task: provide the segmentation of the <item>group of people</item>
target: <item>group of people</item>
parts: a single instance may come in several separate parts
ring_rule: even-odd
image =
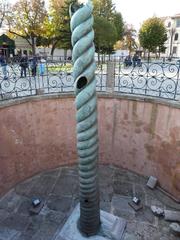
[[[37,66],[39,61],[39,69],[40,75],[44,75],[45,71],[45,66],[46,60],[42,58],[39,59],[35,56],[30,56],[28,59],[28,56],[24,54],[24,56],[23,54],[20,60],[21,74],[21,78],[26,77],[27,73],[27,69],[29,70],[30,68],[31,72],[31,74],[34,78],[36,76],[37,72]]]
[[[131,66],[136,67],[136,66],[140,67],[141,65],[141,58],[140,57],[136,52],[133,56],[132,58],[131,55],[129,55],[125,58],[124,63],[125,67]]]
[[[32,56],[28,57],[27,55],[23,54],[20,59],[19,61],[19,65],[21,69],[20,70],[20,77],[22,78],[27,77],[27,71],[31,71],[31,76],[34,77],[37,75],[37,67],[39,64],[39,71],[40,75],[44,75],[45,73],[45,68],[46,70],[45,64],[46,66],[46,60],[43,58],[39,58],[36,56]],[[3,79],[6,80],[8,79],[7,61],[6,57],[2,54],[0,52],[0,65],[2,69]]]

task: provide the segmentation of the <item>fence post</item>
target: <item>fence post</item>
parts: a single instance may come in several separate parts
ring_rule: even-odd
[[[44,93],[44,89],[38,88],[40,89],[36,89],[36,95],[43,95]]]
[[[114,91],[115,75],[115,62],[113,61],[108,61],[107,64],[107,83],[106,87],[107,85],[106,91],[109,93],[113,93]]]

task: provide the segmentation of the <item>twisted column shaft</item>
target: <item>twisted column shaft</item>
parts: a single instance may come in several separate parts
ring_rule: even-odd
[[[94,41],[93,20],[92,13],[93,7],[90,1],[84,5],[77,5],[71,6],[71,32],[72,30],[73,59],[74,67],[73,72],[75,80],[75,84],[76,100],[75,100],[77,111],[76,115],[77,123],[77,144],[79,159],[79,170],[80,192],[80,214],[79,227],[81,232],[88,236],[95,235],[99,229],[100,225],[99,193],[97,172],[98,166],[98,138],[97,115],[97,108],[96,85],[95,72],[96,66],[94,58],[95,50],[93,39]]]

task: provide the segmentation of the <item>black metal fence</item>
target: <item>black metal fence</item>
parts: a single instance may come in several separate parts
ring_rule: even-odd
[[[173,100],[180,100],[180,64],[175,62],[176,63],[166,62],[159,62],[155,61],[147,62],[142,61],[139,63],[133,63],[129,66],[125,66],[121,59],[115,61],[115,72],[114,91],[119,92],[125,94],[142,95],[147,96],[162,98]]]
[[[145,61],[141,61],[140,64],[133,63],[127,66],[124,62],[124,59],[119,57],[114,57],[110,60],[114,68],[113,70],[114,74],[113,79],[108,79],[107,67],[109,60],[108,58],[102,58],[97,61],[97,68],[96,72],[97,84],[97,91],[106,92],[108,83],[108,81],[113,81],[112,91],[120,93],[164,98],[172,100],[180,100],[180,66],[178,62],[167,62],[165,61],[161,62],[153,61],[149,62]],[[26,71],[26,77],[21,75],[22,68],[18,59],[11,59],[6,66],[0,66],[0,101],[4,100],[18,98],[40,94],[60,93],[67,92],[73,92],[74,88],[74,80],[72,74],[72,63],[71,59],[61,57],[55,58],[48,58],[44,60],[38,60],[36,70],[36,74],[33,73],[30,62],[28,64]]]
[[[23,97],[40,94],[58,93],[67,92],[73,92],[74,88],[74,80],[72,74],[72,62],[70,58],[65,60],[62,56],[57,58],[48,58],[43,60],[39,60],[38,59],[35,74],[32,68],[29,60],[26,67],[22,67],[18,59],[11,59],[6,66],[0,66],[0,99],[4,100]],[[106,73],[105,65],[100,62],[97,65],[96,75],[97,79],[97,91],[105,91],[106,83]]]

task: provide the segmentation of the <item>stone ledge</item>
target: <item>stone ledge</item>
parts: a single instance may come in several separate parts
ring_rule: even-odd
[[[0,102],[0,109],[3,108],[12,106],[21,104],[33,101],[38,101],[43,100],[54,99],[69,98],[73,98],[75,97],[73,93],[60,93],[56,94],[58,93],[54,94],[50,94],[38,95],[24,97],[20,98],[12,99],[1,101]]]
[[[135,101],[145,102],[150,103],[159,104],[171,107],[180,109],[180,101],[175,101],[168,99],[159,98],[148,96],[147,97],[139,95],[122,94],[117,92],[109,93],[111,92],[98,92],[97,94],[99,99],[100,98],[120,99]],[[46,94],[29,96],[20,98],[4,100],[0,100],[0,109],[2,108],[9,107],[15,105],[21,104],[32,101],[36,101],[52,99],[71,98],[75,99],[75,94],[72,92],[68,92],[70,93],[62,93]]]

